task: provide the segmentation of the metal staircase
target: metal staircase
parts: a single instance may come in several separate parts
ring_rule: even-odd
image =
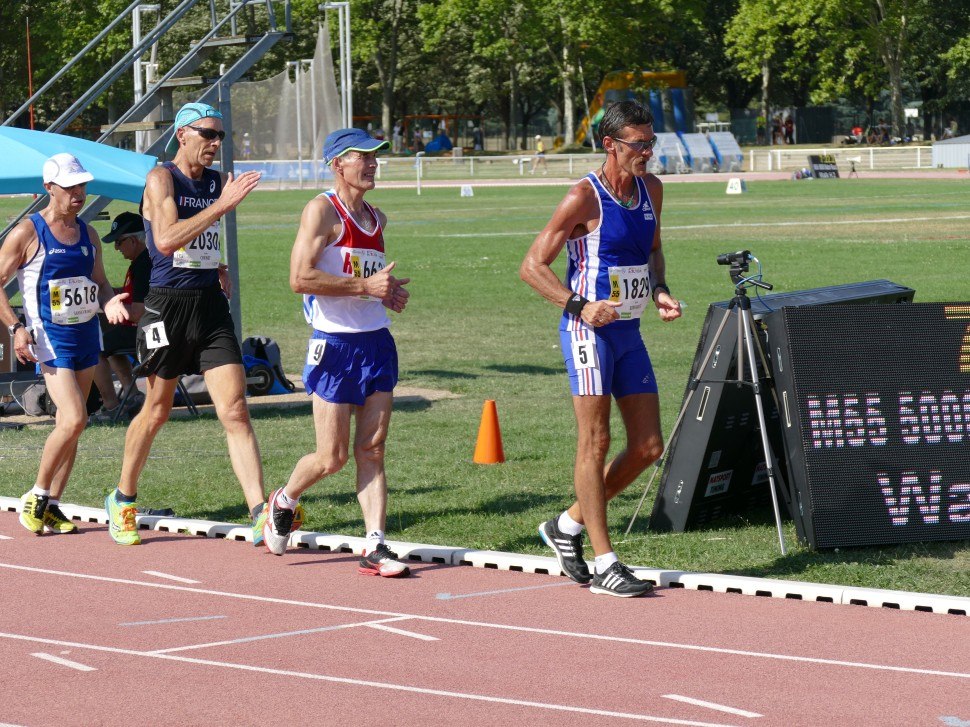
[[[182,21],[192,9],[199,5],[209,5],[209,29],[202,38],[192,43],[182,56],[153,83],[148,84],[145,94],[112,123],[103,127],[98,142],[108,143],[113,134],[134,131],[158,131],[157,137],[143,150],[146,154],[159,156],[172,135],[175,112],[173,101],[173,90],[188,87],[200,88],[196,100],[213,105],[221,111],[227,140],[232,140],[231,86],[242,78],[276,43],[293,38],[290,0],[229,0],[227,11],[220,13],[216,0],[182,0],[137,42],[134,46],[79,98],[72,103],[45,131],[60,133],[125,73]],[[17,110],[0,125],[11,125],[75,66],[89,59],[90,52],[112,31],[128,21],[134,22],[134,15],[146,0],[135,0]],[[225,215],[223,225],[228,261],[235,292],[230,305],[240,338],[241,315],[237,258],[237,241],[235,212]],[[246,48],[242,54],[216,77],[191,74],[221,49],[233,46]],[[16,224],[26,216],[46,206],[47,198],[44,194],[35,200],[0,232],[0,245]],[[90,221],[107,207],[111,200],[101,196],[90,199],[80,215],[82,220]],[[225,142],[220,149],[220,171],[233,173],[233,145]],[[266,8],[265,26],[262,30],[256,29],[255,14],[243,12],[254,7]],[[8,296],[16,292],[16,280],[11,280],[6,287]],[[250,33],[240,35],[240,21],[244,21]],[[282,9],[283,23],[277,21],[277,9]],[[158,116],[158,120],[141,121],[150,115]]]

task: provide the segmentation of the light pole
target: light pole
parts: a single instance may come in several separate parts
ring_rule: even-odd
[[[350,1],[342,1],[340,2],[329,2],[318,5],[318,10],[336,10],[338,14],[339,42],[339,52],[341,72],[341,107],[344,126],[348,128],[353,127],[351,53]]]
[[[303,170],[302,139],[301,98],[301,75],[302,61],[288,61],[286,66],[294,68],[295,74],[296,104],[296,129],[297,151],[298,171],[299,187],[303,190]]]
[[[157,15],[160,11],[160,4],[144,4],[136,7],[132,15],[132,35],[133,49],[141,43],[142,38],[141,27],[141,13],[146,12],[153,12]],[[142,75],[145,65],[138,57],[132,65],[134,77],[134,103],[136,104],[143,98],[145,89]],[[135,134],[136,144],[136,151],[142,152],[147,145],[146,132],[138,130]],[[152,56],[154,62],[155,47],[153,45]]]

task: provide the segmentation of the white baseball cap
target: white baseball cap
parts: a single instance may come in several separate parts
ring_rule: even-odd
[[[70,187],[91,181],[95,178],[84,168],[76,157],[68,153],[60,153],[51,157],[44,163],[42,175],[44,184],[54,183],[62,187]]]

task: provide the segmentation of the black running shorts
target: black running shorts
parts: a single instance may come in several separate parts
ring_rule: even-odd
[[[228,364],[242,364],[242,354],[235,334],[228,301],[218,285],[200,290],[191,290],[172,288],[151,288],[144,301],[145,311],[139,322],[137,340],[137,354],[140,362],[147,362],[143,372],[147,375],[157,375],[164,379],[174,379],[184,374],[197,374]]]

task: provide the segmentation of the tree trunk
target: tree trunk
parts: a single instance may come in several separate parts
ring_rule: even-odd
[[[769,146],[774,144],[774,137],[769,105],[770,68],[767,59],[764,59],[762,67],[761,111],[765,121],[765,133],[768,138],[767,143]]]
[[[568,43],[564,43],[563,50],[563,68],[561,76],[563,87],[563,106],[562,113],[564,142],[568,144],[575,140],[575,108],[573,79],[574,73],[573,61],[570,56]]]
[[[510,71],[509,104],[507,125],[506,126],[506,150],[513,150],[515,142],[515,121],[514,117],[518,100],[517,97],[518,86],[516,73],[514,64],[511,64]]]

